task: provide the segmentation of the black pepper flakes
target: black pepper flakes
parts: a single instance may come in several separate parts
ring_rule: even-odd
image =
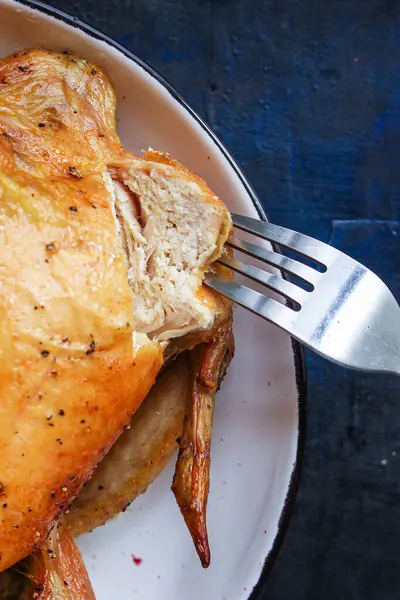
[[[81,421],[81,424],[84,424],[86,422],[85,419],[81,419],[80,423]]]
[[[47,125],[43,122],[39,122],[38,125],[39,128],[43,128]]]
[[[44,591],[44,586],[41,584],[37,584],[35,590],[39,592]]]
[[[91,75],[95,75],[97,74],[97,70],[94,68],[92,68],[91,73]]]
[[[59,410],[59,415],[62,416],[64,416],[65,415],[65,411],[62,409]]]
[[[68,169],[68,174],[76,178],[81,179],[82,179],[82,176],[78,170],[75,166],[69,166]]]
[[[18,65],[18,69],[22,72],[26,72],[28,71],[28,67],[27,67],[23,65]]]
[[[53,489],[53,491],[51,491],[50,495],[52,499],[56,498],[56,493]]]
[[[50,352],[47,350],[42,350],[41,353],[41,355],[45,358],[49,356]]]
[[[62,339],[62,342],[65,343],[69,342],[69,338],[67,337],[66,337]]]
[[[86,350],[86,354],[89,355],[95,352],[96,343],[94,339],[90,344],[88,350]]]
[[[100,491],[104,489],[104,486],[103,485],[99,485],[98,488],[99,492]]]
[[[58,371],[54,371],[56,370],[52,371],[51,370],[51,375],[54,376],[54,377],[58,375]]]
[[[8,504],[5,502],[2,504],[3,508],[7,508]]]
[[[46,244],[46,250],[49,252],[55,252],[56,250],[56,246],[54,242],[53,242]]]
[[[0,495],[5,495],[5,488],[3,484],[1,482],[0,484]]]
[[[73,212],[78,212],[78,210],[76,206],[71,206],[70,205],[69,210]]]
[[[61,446],[63,443],[61,439],[62,438],[57,438],[56,440]]]

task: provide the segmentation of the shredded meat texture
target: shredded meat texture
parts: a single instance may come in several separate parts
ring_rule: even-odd
[[[2,466],[0,486],[0,572],[42,545],[58,517],[65,511],[122,432],[152,386],[164,361],[162,351],[183,336],[205,334],[216,326],[221,305],[219,297],[202,284],[204,272],[219,257],[232,224],[227,209],[202,180],[165,155],[149,151],[143,158],[126,153],[116,133],[114,89],[104,71],[86,60],[70,54],[27,49],[0,62],[0,315],[2,324],[0,340],[0,462]]]

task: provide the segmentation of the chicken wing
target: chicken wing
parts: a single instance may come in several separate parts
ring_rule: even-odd
[[[188,397],[187,409],[172,488],[202,564],[206,569],[209,565],[211,558],[207,532],[206,515],[209,485],[211,437],[215,398],[218,387],[234,354],[234,341],[232,329],[232,313],[216,333],[214,340],[198,346],[191,352],[192,384],[191,392]]]

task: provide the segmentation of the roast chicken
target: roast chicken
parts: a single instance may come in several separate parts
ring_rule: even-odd
[[[0,338],[0,572],[35,552],[42,552],[49,540],[69,547],[69,538],[59,520],[62,514],[75,535],[92,528],[122,509],[149,484],[175,450],[179,438],[190,440],[182,421],[190,422],[194,393],[193,383],[199,376],[190,356],[203,356],[217,345],[223,331],[227,353],[219,353],[211,388],[213,395],[231,347],[231,305],[203,284],[204,274],[220,256],[232,225],[228,210],[203,181],[167,155],[150,150],[138,157],[125,151],[117,135],[115,119],[116,99],[112,84],[103,70],[84,59],[67,53],[25,49],[0,62],[0,311],[2,326]],[[166,457],[146,472],[141,484],[127,486],[123,466],[116,480],[107,482],[108,466],[114,461],[130,466],[141,464],[131,441],[141,436],[142,424],[153,429],[157,448],[164,444]],[[170,396],[161,393],[179,379],[180,391],[168,428],[152,423],[150,408]],[[131,426],[131,418],[149,392],[160,372],[157,384],[130,428],[110,451],[71,511],[71,504],[123,431]],[[100,485],[105,491],[103,500],[90,492]],[[69,552],[81,573],[79,553]],[[43,594],[40,580],[37,597],[54,598]],[[76,598],[92,598],[87,586],[85,594]],[[174,489],[179,481],[180,457]],[[182,491],[189,488],[181,476]],[[203,516],[207,494],[202,496]],[[209,446],[210,430],[204,432]],[[93,510],[100,501],[103,510]]]

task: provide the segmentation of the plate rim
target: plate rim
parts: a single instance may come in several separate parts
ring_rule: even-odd
[[[158,71],[108,35],[78,18],[38,0],[13,0],[17,4],[21,4],[62,21],[68,25],[82,31],[92,37],[102,41],[117,50],[140,67],[166,89],[170,94],[189,114],[201,127],[222,153],[238,177],[251,200],[261,220],[268,221],[268,217],[255,191],[249,182],[238,164],[229,151],[211,128],[186,101],[182,96]],[[292,338],[292,348],[295,372],[297,395],[298,414],[299,418],[296,457],[293,467],[285,500],[278,524],[278,530],[269,553],[265,559],[260,576],[249,596],[248,600],[259,600],[267,579],[278,556],[284,540],[293,512],[302,472],[305,453],[306,432],[307,424],[307,373],[304,349],[301,344]]]

